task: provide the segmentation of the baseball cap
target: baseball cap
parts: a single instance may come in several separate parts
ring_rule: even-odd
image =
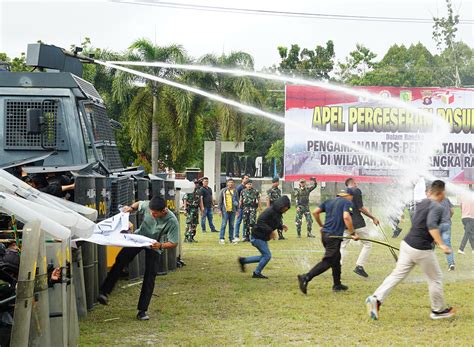
[[[275,177],[272,179],[272,183],[280,182],[279,181],[279,177]]]
[[[350,196],[354,195],[354,190],[351,188],[346,188],[348,189],[344,189],[340,191],[337,195],[337,196],[341,197]]]
[[[248,183],[252,183],[254,182],[250,179],[248,179],[246,183],[246,184]]]

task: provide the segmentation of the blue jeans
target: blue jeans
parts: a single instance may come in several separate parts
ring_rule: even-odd
[[[231,241],[233,240],[234,228],[235,212],[228,212],[224,210],[223,212],[222,210],[222,223],[220,233],[220,239],[223,240],[225,239],[225,231],[227,223],[229,224],[229,240]]]
[[[451,248],[451,224],[447,223],[444,223],[440,224],[440,231],[443,241],[447,246]],[[452,253],[446,255],[448,264],[448,266],[453,265],[454,265],[454,254]]]
[[[213,211],[212,207],[206,208],[205,206],[204,210],[204,214],[202,215],[201,222],[201,227],[203,232],[207,231],[206,230],[206,217],[207,217],[211,231],[213,231],[216,229],[213,223]]]
[[[240,207],[240,209],[238,209],[239,214],[236,220],[235,226],[234,231],[235,229],[235,237],[238,238],[240,233],[240,228],[243,218],[243,211]]]
[[[254,247],[258,249],[261,254],[260,256],[253,256],[242,258],[241,262],[244,264],[253,263],[258,263],[257,267],[254,271],[257,275],[261,273],[272,257],[267,241],[251,238],[251,243]]]

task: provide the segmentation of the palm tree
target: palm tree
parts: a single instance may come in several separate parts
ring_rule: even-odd
[[[158,172],[159,154],[158,132],[159,128],[158,119],[159,110],[164,108],[159,104],[164,101],[161,95],[164,89],[164,86],[155,81],[147,80],[137,76],[120,72],[114,81],[113,86],[113,93],[116,100],[125,103],[130,103],[129,112],[130,133],[133,147],[135,152],[143,152],[145,148],[145,143],[149,140],[150,122],[151,124],[151,155],[152,173]],[[184,61],[185,57],[184,49],[180,45],[158,46],[146,39],[138,39],[130,46],[125,58],[126,60],[137,61],[158,61],[172,63],[180,63]],[[165,69],[157,67],[138,67],[135,69],[164,78],[173,79],[179,74],[173,69]],[[137,83],[144,83],[146,88],[137,92]]]
[[[211,101],[210,106],[215,117],[215,121],[210,121],[209,124],[216,125],[216,139],[215,176],[216,192],[220,190],[221,152],[221,140],[228,140],[241,141],[244,137],[245,129],[244,114],[230,105]],[[201,76],[199,81],[200,86],[214,92],[219,95],[239,101],[243,103],[259,106],[262,98],[254,81],[247,77],[222,75],[220,74],[207,74],[207,76]],[[230,68],[253,70],[254,66],[254,62],[252,56],[247,53],[241,51],[237,51],[226,55],[217,56],[210,54],[203,56],[199,61],[200,64]]]

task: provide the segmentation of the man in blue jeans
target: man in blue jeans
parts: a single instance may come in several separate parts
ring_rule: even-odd
[[[448,197],[439,202],[443,209],[443,212],[440,227],[440,231],[443,242],[451,249],[451,217],[453,216],[454,212],[453,206]],[[455,269],[454,255],[453,252],[446,254],[448,265],[448,271],[454,271]]]
[[[213,210],[214,202],[212,189],[208,186],[209,182],[208,177],[202,177],[201,198],[201,211],[202,215],[201,219],[201,223],[202,233],[206,232],[206,218],[208,219],[211,232],[217,232],[217,231],[213,223]]]
[[[258,249],[261,254],[260,256],[240,257],[238,259],[242,272],[245,272],[245,265],[251,263],[258,263],[257,267],[253,273],[252,278],[267,279],[268,277],[262,274],[263,268],[267,265],[271,258],[271,253],[268,245],[268,241],[277,237],[275,230],[282,230],[287,231],[288,227],[282,224],[282,215],[289,209],[291,204],[289,199],[287,196],[283,196],[278,199],[259,216],[256,223],[252,229],[250,242],[253,246]]]
[[[222,217],[222,221],[220,233],[220,244],[225,244],[225,231],[227,223],[229,224],[229,241],[233,243],[235,214],[237,213],[238,206],[238,202],[237,193],[234,186],[234,182],[231,178],[227,180],[227,188],[222,189],[219,195],[218,205],[219,213]]]
[[[235,235],[234,239],[237,243],[239,240],[240,228],[243,218],[243,209],[239,207],[238,211],[234,229],[235,231]],[[248,174],[242,175],[242,179],[241,184],[238,185],[236,189],[237,193],[237,197],[240,202],[240,196],[242,192],[245,188],[245,186],[250,177]]]

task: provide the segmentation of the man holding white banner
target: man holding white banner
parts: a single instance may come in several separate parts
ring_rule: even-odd
[[[165,200],[160,197],[154,197],[149,201],[139,201],[129,206],[124,207],[122,211],[126,212],[138,211],[143,213],[144,217],[143,221],[136,233],[150,238],[156,240],[151,246],[151,248],[143,247],[124,247],[117,256],[115,263],[109,272],[100,290],[98,301],[104,305],[108,305],[108,296],[112,291],[119,278],[122,271],[141,251],[145,250],[146,254],[145,259],[145,272],[139,300],[137,308],[138,310],[137,319],[142,320],[149,320],[147,310],[153,293],[158,263],[158,255],[165,249],[174,248],[178,245],[179,229],[178,222],[174,214],[167,209]]]

